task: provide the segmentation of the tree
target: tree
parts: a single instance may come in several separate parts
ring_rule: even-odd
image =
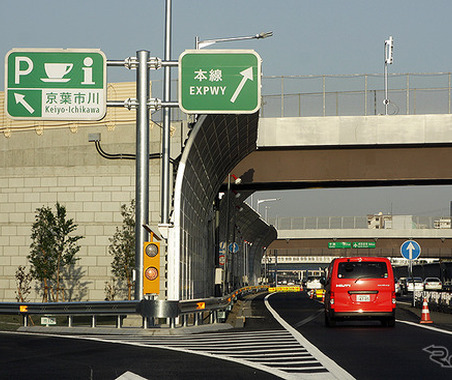
[[[69,235],[77,229],[77,225],[70,219],[66,219],[66,208],[57,202],[55,215],[50,207],[43,207],[36,210],[35,222],[32,227],[32,242],[30,246],[31,252],[28,258],[31,264],[31,273],[34,279],[41,283],[43,290],[43,302],[47,302],[50,300],[59,301],[60,292],[64,294],[64,290],[60,286],[62,272],[64,267],[73,264],[78,260],[75,256],[81,247],[76,242],[84,237],[80,236],[75,236]]]
[[[15,274],[17,291],[16,289],[16,300],[19,302],[27,302],[27,298],[31,291],[32,274],[28,270],[27,274],[25,266],[19,266]]]
[[[133,199],[129,205],[123,204],[121,207],[121,214],[123,218],[123,223],[121,227],[117,227],[114,235],[109,240],[111,244],[109,246],[108,251],[113,257],[112,266],[112,272],[118,280],[126,281],[127,286],[128,300],[131,300],[133,284],[133,271],[135,267],[135,203]]]

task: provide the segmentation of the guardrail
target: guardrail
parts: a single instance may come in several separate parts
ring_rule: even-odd
[[[384,82],[384,72],[378,73],[323,75],[296,75],[262,76],[262,100],[261,117],[305,117],[342,116],[361,116],[385,114],[385,106],[383,101],[385,97]],[[450,114],[452,110],[452,72],[437,72],[435,73],[389,73],[388,97],[390,101],[388,111],[389,115],[442,114]],[[172,120],[186,120],[186,115],[178,108],[172,108],[171,112]],[[163,84],[162,80],[154,80],[152,84],[154,93],[161,93]],[[152,118],[157,122],[163,118],[162,114],[159,110]],[[178,82],[176,78],[171,82],[176,94]]]
[[[438,311],[446,313],[452,313],[452,293],[445,291],[415,291],[414,295],[415,305],[416,307],[421,308],[423,303],[424,298],[426,298],[430,309],[433,311]]]
[[[47,317],[62,316],[68,316],[68,327],[73,327],[73,318],[77,316],[91,316],[91,327],[96,327],[98,316],[116,316],[116,327],[121,329],[125,315],[140,315],[143,319],[143,328],[157,325],[163,318],[170,328],[174,328],[178,325],[186,327],[191,320],[195,326],[201,324],[208,318],[211,323],[224,322],[228,311],[232,310],[232,306],[238,297],[267,290],[268,286],[248,286],[237,290],[224,297],[212,297],[203,299],[183,300],[178,301],[146,299],[139,301],[116,301],[82,302],[34,303],[26,303],[10,302],[0,303],[0,314],[9,315],[23,315],[23,326],[29,326],[29,318],[34,315],[38,315]]]

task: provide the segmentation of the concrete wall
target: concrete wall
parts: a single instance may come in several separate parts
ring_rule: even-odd
[[[27,126],[22,122],[3,120],[0,140],[0,301],[15,301],[15,273],[19,265],[27,265],[29,251],[31,230],[37,208],[48,205],[54,209],[56,201],[65,206],[69,216],[78,226],[76,234],[86,237],[79,241],[81,248],[76,268],[81,277],[73,293],[73,298],[87,300],[105,300],[105,284],[111,277],[110,267],[112,258],[108,253],[109,238],[113,236],[116,227],[122,225],[121,205],[129,203],[135,196],[135,160],[106,160],[97,153],[94,143],[88,141],[89,133],[101,133],[101,148],[110,153],[135,153],[135,111],[109,110],[107,118],[100,122],[78,124],[56,125],[41,123]],[[160,221],[160,160],[150,160],[150,222],[156,224]],[[160,152],[161,129],[151,122],[150,141],[150,153]],[[172,158],[180,153],[182,122],[173,124]],[[33,291],[29,301],[40,301],[39,294]]]

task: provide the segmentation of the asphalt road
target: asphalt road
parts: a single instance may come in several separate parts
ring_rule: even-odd
[[[25,379],[78,379],[116,379],[128,371],[147,379],[277,379],[277,377],[250,367],[228,361],[220,360],[203,356],[175,351],[146,347],[137,347],[126,345],[65,338],[30,335],[0,333],[0,376],[1,380],[10,379],[18,380]]]
[[[353,376],[358,379],[452,379],[452,335],[420,327],[419,318],[407,309],[399,307],[396,313],[397,322],[394,328],[382,327],[379,322],[367,321],[346,322],[338,323],[337,327],[326,329],[322,312],[323,305],[319,302],[308,298],[305,293],[277,294],[269,298],[270,303],[287,322],[296,327],[299,332],[313,344]],[[402,320],[412,321],[414,325],[403,323]],[[430,346],[429,352],[424,351]],[[452,322],[452,315],[448,316]]]
[[[452,328],[452,315],[432,313],[435,323],[425,328],[419,326],[419,312],[403,305],[398,307],[396,315],[397,320],[395,328],[382,327],[379,322],[343,322],[332,328],[325,328],[321,303],[308,298],[305,293],[272,294],[267,300],[272,309],[290,325],[287,332],[264,304],[265,293],[241,303],[242,312],[247,315],[245,327],[215,332],[208,329],[203,333],[175,336],[152,336],[148,334],[101,334],[92,329],[84,338],[108,340],[112,342],[63,337],[32,334],[0,333],[0,379],[117,379],[127,372],[149,379],[274,379],[278,378],[291,379],[305,378],[316,379],[333,378],[338,372],[328,372],[331,368],[302,342],[301,336],[356,379],[452,379],[452,335],[436,328]]]

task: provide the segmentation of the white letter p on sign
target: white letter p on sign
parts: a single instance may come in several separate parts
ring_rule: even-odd
[[[28,57],[21,57],[17,56],[16,58],[15,56],[15,84],[19,84],[20,82],[20,76],[27,75],[33,70],[33,61]],[[23,69],[22,71],[20,67],[22,61],[23,62],[27,63],[27,67]]]

